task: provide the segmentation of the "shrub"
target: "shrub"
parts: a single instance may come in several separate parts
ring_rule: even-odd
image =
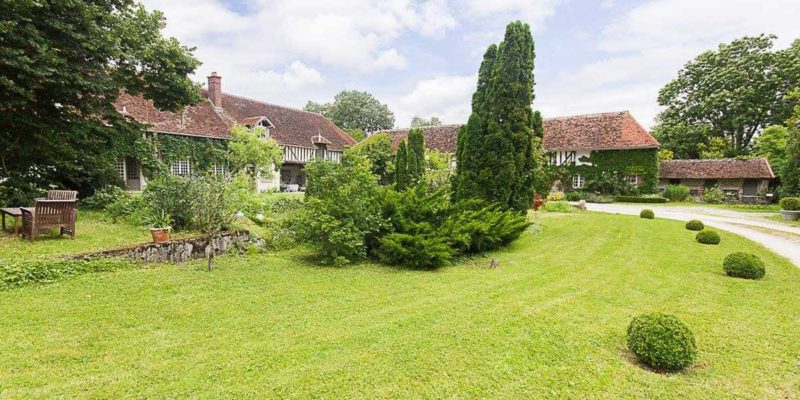
[[[728,276],[749,279],[761,279],[765,274],[765,263],[757,256],[752,254],[741,252],[735,252],[728,255],[723,262],[723,269]]]
[[[308,180],[304,206],[294,225],[298,239],[320,247],[324,262],[342,264],[368,255],[366,241],[368,236],[376,234],[385,226],[381,214],[379,195],[380,189],[377,178],[370,172],[370,162],[362,156],[347,151],[339,164],[322,160],[315,160],[306,165]]]
[[[191,180],[185,177],[170,175],[163,175],[149,181],[142,194],[143,199],[146,209],[145,213],[149,215],[157,215],[163,212],[170,216],[173,222],[172,228],[176,230],[181,230],[186,229],[190,226],[192,218],[193,190]]]
[[[704,228],[704,224],[699,220],[689,220],[691,221],[687,222],[685,226],[687,230],[696,231],[702,231]]]
[[[715,187],[707,188],[703,191],[702,200],[704,203],[713,204],[719,204],[723,203],[726,197],[724,192],[717,186],[713,186]]]
[[[547,200],[550,201],[562,201],[566,198],[564,192],[552,192],[547,195]]]
[[[589,193],[587,196],[586,201],[590,203],[597,203],[604,204],[613,203],[614,199],[612,196],[602,195],[598,195],[593,193]]]
[[[780,205],[783,210],[790,211],[800,211],[800,197],[785,197],[780,200]]]
[[[566,193],[566,200],[571,201],[587,200],[587,193],[585,192],[573,191]]]
[[[572,209],[568,203],[564,201],[547,201],[544,206],[544,210],[548,212],[560,212],[565,213],[572,212]]]
[[[105,207],[106,211],[114,223],[122,220],[133,225],[139,225],[143,224],[146,217],[146,205],[144,199],[141,195],[131,195],[130,193],[126,193],[126,195],[120,197],[116,200]]]
[[[665,189],[663,195],[666,198],[671,202],[681,202],[686,200],[689,196],[689,188],[685,186],[681,185],[668,185]]]
[[[640,218],[649,219],[654,219],[655,217],[653,210],[649,209],[645,209],[640,212]]]
[[[689,327],[675,316],[658,313],[639,315],[633,319],[627,329],[627,346],[641,362],[657,370],[674,371],[679,371],[692,363],[696,356],[696,346],[694,336]]]
[[[80,200],[80,206],[85,209],[100,210],[104,210],[109,205],[115,202],[125,196],[129,196],[131,195],[119,187],[112,185],[108,185],[96,190],[92,196]]]
[[[618,202],[643,203],[666,203],[667,199],[663,197],[659,196],[617,196],[613,199]]]
[[[704,244],[717,245],[722,241],[718,233],[713,230],[705,229],[697,233],[696,238],[697,242]]]
[[[434,235],[395,233],[391,233],[380,238],[380,246],[378,249],[378,253],[381,260],[389,264],[403,265],[409,267],[417,269],[430,269],[442,266],[447,263],[456,252],[446,241],[445,238]]]

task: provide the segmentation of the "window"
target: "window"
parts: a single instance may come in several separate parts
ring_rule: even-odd
[[[118,159],[116,162],[115,168],[117,172],[121,179],[125,180],[126,178],[125,164],[125,160],[123,159]]]
[[[189,160],[177,160],[172,163],[171,168],[171,174],[179,176],[189,176],[190,172],[190,167]]]
[[[217,176],[225,176],[226,172],[225,170],[225,166],[221,164],[216,164],[216,162],[213,166],[213,173]]]
[[[577,189],[579,188],[583,188],[585,183],[584,179],[581,175],[577,174],[573,176],[573,178],[572,187]]]
[[[638,185],[639,181],[639,179],[638,175],[632,175],[627,177],[627,182],[632,185]]]

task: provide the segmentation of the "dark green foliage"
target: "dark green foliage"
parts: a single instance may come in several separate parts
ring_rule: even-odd
[[[0,176],[8,179],[2,185],[20,190],[54,186],[79,190],[84,198],[103,185],[119,183],[114,163],[118,154],[116,145],[134,140],[142,135],[142,126],[118,113],[112,105],[121,91],[144,96],[161,109],[174,110],[199,100],[199,89],[188,77],[199,64],[191,49],[181,46],[178,40],[160,35],[166,23],[161,12],[148,12],[139,4],[129,0],[103,1],[76,0],[72,1],[15,1],[3,3],[3,13],[0,17],[0,61],[0,146]]]
[[[724,202],[726,198],[725,192],[718,186],[714,186],[709,188],[704,188],[701,198],[704,203],[713,204],[720,204]]]
[[[143,201],[146,208],[145,213],[152,216],[157,216],[163,213],[171,217],[172,221],[172,228],[176,230],[183,230],[190,227],[192,216],[193,193],[191,181],[184,177],[170,175],[166,174],[149,181],[142,194]]]
[[[606,204],[614,202],[614,198],[610,196],[603,195],[599,195],[592,193],[588,193],[586,196],[586,201],[590,203],[599,203]]]
[[[0,262],[0,289],[5,289],[38,283],[51,282],[63,277],[85,273],[109,271],[131,268],[135,265],[131,262],[126,260],[112,258],[91,260],[65,259],[30,259],[26,258]]]
[[[665,189],[663,195],[665,197],[671,202],[681,202],[686,200],[689,196],[689,188],[685,186],[679,185],[668,185]]]
[[[400,265],[415,269],[431,269],[439,267],[449,262],[456,252],[446,241],[446,238],[434,235],[395,233],[391,233],[380,238],[377,252],[381,260],[386,263]]]
[[[640,218],[647,219],[654,219],[655,217],[653,210],[649,209],[645,209],[640,212]]]
[[[789,211],[800,211],[800,197],[785,197],[780,200],[781,209]]]
[[[705,229],[697,233],[696,237],[696,241],[703,244],[718,245],[721,241],[720,235],[714,230]]]
[[[666,203],[667,199],[663,197],[649,196],[615,196],[614,198],[617,202],[640,203]]]
[[[741,252],[735,252],[727,255],[723,262],[723,269],[728,276],[747,279],[761,279],[765,274],[765,263],[757,256],[752,254]]]
[[[92,196],[80,200],[79,206],[83,209],[104,210],[109,205],[115,202],[122,197],[128,194],[121,188],[119,186],[109,185],[96,190]]]
[[[689,365],[695,360],[697,351],[694,336],[689,327],[675,316],[659,313],[639,315],[632,320],[627,330],[627,345],[631,352],[643,363],[657,370],[670,371],[680,371]]]
[[[370,160],[372,173],[378,176],[382,185],[387,185],[392,181],[394,173],[394,166],[392,161],[394,156],[392,150],[392,138],[386,133],[377,133],[363,140],[352,149]]]
[[[449,242],[457,248],[460,252],[471,253],[490,251],[507,245],[518,238],[531,224],[525,216],[512,211],[504,211],[496,206],[491,206],[479,201],[470,201],[457,204],[450,217],[442,227],[449,238]]]
[[[532,127],[534,135],[541,140],[544,136],[543,119],[541,113],[537,110],[538,111],[534,111],[532,119]]]
[[[587,198],[588,193],[579,191],[570,191],[572,192],[567,192],[565,197],[567,201],[573,201],[586,200]]]
[[[395,120],[394,115],[387,105],[383,104],[370,93],[353,90],[345,90],[336,95],[333,102],[321,104],[309,101],[303,108],[307,111],[318,113],[326,117],[343,130],[349,132],[356,130],[367,132],[373,132],[393,128]]]
[[[800,196],[800,89],[796,89],[790,97],[790,98],[796,102],[792,118],[788,120],[787,125],[790,129],[786,152],[786,161],[781,174],[781,179],[784,195]],[[800,49],[800,39],[794,43]]]
[[[534,123],[531,105],[534,97],[533,90],[534,43],[528,25],[521,22],[513,22],[507,26],[503,42],[497,47],[493,45],[487,49],[479,71],[478,86],[472,100],[472,112],[466,128],[460,133],[457,154],[459,164],[454,184],[454,201],[477,198],[522,212],[528,209],[533,198],[534,174],[537,164],[533,127]]]
[[[346,151],[339,164],[317,159],[306,165],[305,169],[308,177],[304,208],[300,213],[296,224],[298,239],[318,247],[326,262],[340,264],[367,256],[366,238],[382,230],[384,224],[381,214],[379,195],[380,189],[376,176],[372,175],[369,161],[352,151]]]
[[[395,164],[395,186],[396,190],[401,191],[405,190],[409,186],[408,177],[408,149],[406,141],[401,141],[398,147]]]
[[[705,227],[703,223],[699,220],[691,220],[687,222],[685,226],[687,230],[696,231],[702,231]]]

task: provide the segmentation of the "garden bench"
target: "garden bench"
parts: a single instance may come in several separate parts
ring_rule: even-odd
[[[2,231],[5,232],[7,228],[6,227],[6,215],[10,216],[14,218],[13,232],[15,237],[19,234],[19,230],[22,213],[20,208],[16,207],[10,208],[0,208],[0,215],[2,215]]]
[[[72,240],[75,236],[75,227],[77,212],[75,206],[76,200],[58,200],[38,199],[34,207],[29,207],[21,208],[22,220],[22,235],[33,241],[40,232],[54,228],[59,228],[59,235],[69,234]]]

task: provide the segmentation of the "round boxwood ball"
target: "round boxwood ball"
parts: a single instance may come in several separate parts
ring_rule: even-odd
[[[741,252],[735,252],[730,254],[724,259],[723,264],[724,271],[728,276],[749,279],[761,279],[765,274],[765,263],[757,256],[752,254]]]
[[[712,230],[705,229],[699,232],[698,232],[696,236],[696,240],[700,243],[704,244],[717,245],[720,243],[721,239],[719,235],[716,231]]]
[[[645,209],[640,212],[640,216],[641,218],[650,219],[654,219],[655,215],[652,209]]]
[[[675,316],[659,313],[639,315],[631,321],[627,331],[627,346],[641,362],[657,370],[670,371],[677,371],[681,370],[693,362],[696,356],[696,346],[694,336],[689,327]]]
[[[702,231],[704,228],[704,224],[699,220],[690,220],[685,226],[687,230],[696,231]]]

